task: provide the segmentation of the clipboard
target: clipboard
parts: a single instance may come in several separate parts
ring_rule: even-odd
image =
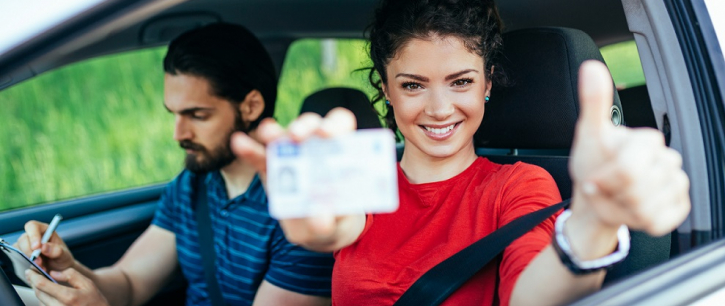
[[[13,269],[16,276],[21,280],[27,283],[25,280],[24,270],[31,269],[47,278],[49,280],[57,284],[57,281],[55,280],[39,266],[34,262],[32,261],[22,252],[9,244],[4,240],[0,237],[0,249],[12,263]]]

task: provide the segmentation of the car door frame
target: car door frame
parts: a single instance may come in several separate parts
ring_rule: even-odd
[[[687,81],[683,84],[673,84],[672,80],[680,80],[682,76],[672,77],[666,74],[662,84],[679,87],[670,91],[675,92],[690,89],[689,97],[697,110],[697,120],[679,127],[683,129],[701,129],[703,147],[696,148],[680,148],[685,152],[701,150],[702,154],[707,156],[704,168],[688,171],[693,185],[702,184],[708,188],[691,187],[691,192],[706,192],[706,194],[693,194],[693,214],[706,209],[710,214],[695,215],[684,228],[692,232],[679,232],[680,251],[690,251],[653,268],[618,282],[576,302],[571,305],[685,305],[710,297],[713,293],[722,295],[725,284],[725,239],[720,239],[722,235],[720,224],[722,218],[724,185],[721,178],[725,171],[722,166],[725,143],[725,107],[722,94],[725,87],[725,62],[703,0],[623,0],[628,20],[638,42],[638,46],[648,83],[663,79],[650,75],[662,67],[651,68],[658,61],[671,65],[684,65]],[[674,42],[679,48],[662,52],[666,45],[653,45],[648,43],[674,34],[676,38]],[[669,52],[681,55],[666,59],[655,55]],[[685,155],[685,168],[689,167],[686,161],[694,157]],[[660,24],[653,26],[642,25],[650,22]],[[646,18],[646,20],[630,20],[630,18]],[[706,173],[706,181],[700,178]],[[669,67],[678,70],[684,67]],[[681,116],[672,116],[681,121]],[[661,130],[664,125],[658,120]],[[691,130],[682,134],[693,134]],[[666,30],[668,21],[671,29]],[[704,197],[709,201],[702,203]]]

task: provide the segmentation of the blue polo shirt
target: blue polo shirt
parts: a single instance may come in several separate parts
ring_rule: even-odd
[[[228,305],[251,305],[259,285],[264,280],[284,289],[307,295],[330,296],[333,259],[331,254],[315,253],[291,244],[286,240],[278,222],[269,216],[266,195],[260,180],[256,175],[245,193],[229,201],[221,172],[216,171],[206,175],[209,208],[214,235],[217,264],[216,276],[223,296]],[[210,305],[199,248],[197,225],[194,204],[194,187],[195,174],[185,170],[170,183],[163,193],[152,224],[173,232],[176,236],[177,253],[180,267],[189,284],[187,291],[187,305]]]

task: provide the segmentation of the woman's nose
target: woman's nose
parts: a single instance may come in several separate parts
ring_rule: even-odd
[[[440,93],[442,94],[432,94],[427,102],[425,109],[425,114],[433,119],[442,121],[446,119],[452,115],[455,110],[454,106],[452,102],[452,97],[448,97],[447,95]]]

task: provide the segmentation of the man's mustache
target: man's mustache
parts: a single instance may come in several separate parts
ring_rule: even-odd
[[[186,149],[197,151],[205,151],[205,147],[199,144],[194,143],[188,140],[183,140],[179,142],[179,144],[181,148]]]

